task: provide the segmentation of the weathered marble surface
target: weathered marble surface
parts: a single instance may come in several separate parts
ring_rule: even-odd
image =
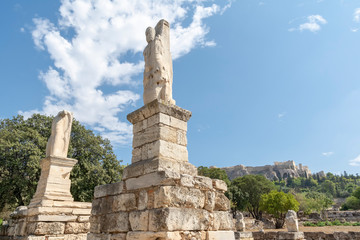
[[[52,126],[51,135],[48,141],[46,148],[46,157],[53,156],[65,158],[67,157],[68,149],[70,140],[70,136],[73,118],[73,116],[71,112],[64,110],[60,112],[59,112],[55,118],[53,119]]]
[[[299,232],[299,229],[297,215],[295,211],[293,210],[289,210],[286,215],[285,220],[285,222],[288,232]]]
[[[242,213],[237,213],[236,216],[236,221],[235,226],[236,230],[240,232],[244,232],[245,230],[245,221]]]
[[[143,96],[144,104],[146,104],[156,99],[165,101],[166,103],[175,104],[175,102],[172,97],[172,87],[173,77],[172,60],[170,50],[170,28],[169,23],[165,20],[160,20],[155,28],[149,27],[146,30],[146,40],[148,43],[143,53],[145,62],[144,76],[143,80],[144,92]]]

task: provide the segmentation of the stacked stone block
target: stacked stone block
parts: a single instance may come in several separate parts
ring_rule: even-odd
[[[32,239],[40,240],[51,239],[58,240],[62,239],[67,240],[81,240],[85,239],[90,227],[89,218],[91,207],[91,203],[72,202],[72,204],[54,201],[52,203],[48,202],[45,206],[32,208],[20,207],[12,214],[7,234],[9,238]]]
[[[156,100],[128,115],[128,120],[134,125],[133,152],[132,164],[124,169],[123,181],[113,184],[99,186],[95,188],[95,198],[93,202],[89,240],[101,239],[114,240],[213,240],[234,240],[234,223],[229,212],[230,204],[224,193],[228,188],[222,180],[213,180],[209,178],[197,175],[197,169],[188,162],[187,141],[186,137],[187,123],[192,113],[173,105],[167,105]]]

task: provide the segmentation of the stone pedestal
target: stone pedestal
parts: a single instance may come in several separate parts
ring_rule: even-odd
[[[118,183],[95,187],[95,196],[92,207],[91,226],[88,240],[103,239],[132,240],[234,240],[234,224],[231,216],[228,211],[231,204],[224,194],[227,189],[226,184],[220,180],[213,180],[206,177],[198,176],[196,167],[188,163],[187,140],[186,135],[187,123],[192,113],[173,105],[164,104],[156,100],[128,115],[128,119],[133,125],[133,151],[132,164],[124,169],[123,180]]]
[[[38,183],[36,192],[31,201],[29,207],[40,205],[38,206],[42,206],[42,201],[50,200],[67,201],[72,202],[73,198],[70,192],[71,182],[70,178],[70,173],[73,167],[77,162],[77,160],[73,159],[50,156],[51,157],[44,158],[41,163],[41,174],[40,179]]]
[[[91,203],[81,202],[74,202],[70,190],[71,184],[70,173],[77,160],[50,156],[42,160],[41,167],[42,171],[35,195],[32,199],[29,206],[18,207],[12,214],[10,222],[6,234],[9,239],[24,239],[45,240],[49,239],[58,240],[85,240],[90,227],[89,221],[91,210]]]

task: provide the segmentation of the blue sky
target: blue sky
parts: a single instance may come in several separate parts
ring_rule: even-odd
[[[293,160],[308,166],[314,172],[321,171],[358,173],[360,168],[360,83],[359,79],[360,61],[360,2],[353,0],[263,0],[211,1],[181,0],[167,1],[163,0],[143,1],[138,0],[100,1],[101,5],[82,0],[69,1],[20,0],[2,2],[0,10],[0,24],[2,32],[0,36],[0,77],[2,93],[0,97],[0,118],[9,118],[19,113],[28,116],[35,112],[55,114],[63,108],[73,111],[76,118],[88,127],[111,140],[118,158],[130,164],[131,156],[131,126],[126,120],[127,114],[142,106],[142,78],[143,64],[142,51],[146,44],[144,32],[147,26],[154,26],[159,19],[166,18],[172,26],[171,43],[174,73],[173,96],[179,106],[192,111],[193,115],[188,124],[188,139],[189,161],[197,166],[202,165],[223,167],[241,164],[251,166],[271,164],[275,161]]]

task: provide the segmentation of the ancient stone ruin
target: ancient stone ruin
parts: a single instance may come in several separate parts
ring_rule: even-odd
[[[99,186],[95,190],[95,197],[92,207],[91,226],[88,240],[109,239],[128,240],[234,240],[234,225],[232,217],[229,213],[230,204],[224,193],[227,189],[225,182],[197,175],[197,168],[188,162],[187,139],[187,122],[191,116],[191,112],[174,105],[170,93],[160,94],[163,88],[171,89],[171,82],[163,78],[165,85],[153,81],[144,86],[144,92],[145,106],[129,114],[127,118],[133,125],[133,140],[132,163],[124,169],[122,182]],[[157,63],[152,62],[145,57],[145,66],[154,66],[149,71],[156,76],[158,70],[171,69],[169,59],[163,59]],[[167,38],[163,42],[169,43],[169,24],[161,19],[156,28],[160,27]],[[146,54],[158,54],[153,50]],[[164,61],[165,68],[160,65]],[[148,74],[146,68],[144,74]],[[147,91],[148,86],[151,90]]]
[[[71,113],[67,111],[61,111],[53,120],[51,137],[50,137],[47,145],[46,156],[41,163],[41,175],[38,183],[36,192],[28,206],[23,206],[19,207],[12,213],[10,222],[8,227],[4,233],[7,237],[6,239],[14,239],[45,240],[49,239],[58,240],[85,240],[90,227],[89,219],[91,210],[91,203],[81,202],[75,202],[70,192],[71,180],[69,179],[71,170],[78,160],[67,158],[67,154],[70,138],[71,126],[73,117]]]
[[[287,228],[288,232],[299,232],[299,229],[297,215],[295,211],[293,210],[289,210],[286,215],[285,220],[285,224]]]
[[[272,180],[277,180],[280,178],[284,179],[290,177],[303,177],[307,178],[311,176],[311,172],[307,166],[303,166],[302,164],[296,165],[294,161],[290,160],[285,162],[274,162],[274,165],[269,165],[253,167],[241,165],[231,167],[227,167],[223,168],[226,172],[230,180],[234,179],[238,177],[251,174],[256,175],[264,175],[267,179]]]

